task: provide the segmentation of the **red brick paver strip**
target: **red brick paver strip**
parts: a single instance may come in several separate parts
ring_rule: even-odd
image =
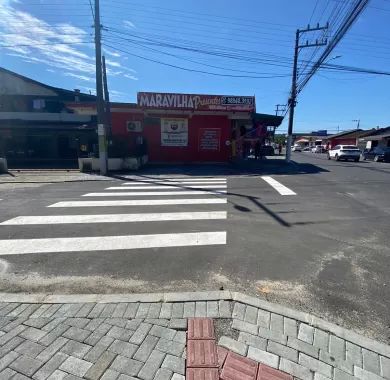
[[[218,363],[217,348],[214,340],[188,340],[187,345],[187,367],[197,368],[208,367],[218,367]]]
[[[220,376],[222,380],[256,380],[258,365],[255,361],[234,353],[233,352],[229,352],[222,370],[221,376]]]
[[[219,380],[219,374],[218,369],[214,368],[188,368],[186,374],[186,380]]]
[[[188,320],[188,340],[210,340],[215,339],[213,320],[210,318],[193,318]]]
[[[217,347],[218,365],[221,370],[226,358],[229,351],[225,348],[220,346],[217,346]]]
[[[286,373],[262,364],[260,364],[259,367],[258,371],[257,380],[293,380],[292,376]]]

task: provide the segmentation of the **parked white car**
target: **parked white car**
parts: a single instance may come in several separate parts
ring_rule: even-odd
[[[328,158],[329,160],[333,158],[337,160],[337,161],[342,160],[353,160],[356,162],[360,160],[361,151],[360,150],[357,146],[351,145],[338,145],[328,151]]]
[[[296,146],[295,144],[292,148],[292,151],[295,152],[302,152],[302,148],[301,146],[297,144]]]

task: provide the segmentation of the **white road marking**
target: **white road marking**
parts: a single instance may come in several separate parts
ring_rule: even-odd
[[[221,185],[226,184],[226,180],[222,180],[224,181],[186,181],[178,182],[170,181],[166,181],[160,182],[162,181],[150,182],[126,182],[122,184],[122,186],[131,185],[139,186],[142,185],[150,185],[148,186],[155,185],[203,185],[201,184],[208,185]]]
[[[46,207],[97,207],[126,206],[144,206],[167,205],[181,205],[204,204],[226,204],[228,199],[224,198],[212,197],[214,198],[194,199],[171,199],[137,200],[127,200],[105,201],[66,201],[58,202]]]
[[[117,186],[105,188],[107,189],[104,190],[152,190],[156,189],[175,190],[180,189],[181,184],[176,184],[173,186],[174,185],[142,186],[126,186],[116,187]],[[201,185],[185,186],[185,189],[225,189],[228,187],[227,186],[223,184],[224,185]]]
[[[218,190],[212,191],[214,190],[204,191],[196,190],[194,191],[182,190],[180,191],[166,191],[160,192],[162,191],[144,192],[116,192],[88,193],[81,196],[86,197],[103,197],[118,196],[116,197],[125,196],[166,196],[181,195],[185,196],[190,195],[203,195],[222,194],[226,194],[226,190]]]
[[[296,193],[276,180],[269,176],[262,176],[261,178],[271,186],[278,192],[282,195],[296,195]]]
[[[175,247],[190,246],[217,245],[222,245],[226,244],[226,231],[221,232],[174,233],[168,234],[117,236],[84,237],[78,238],[56,238],[34,239],[20,239],[0,240],[0,255],[13,255],[35,253],[50,253],[90,251],[102,251],[123,250],[149,248]]]
[[[188,177],[186,178],[158,178],[152,179],[148,178],[144,178],[140,177],[142,178],[133,178],[133,181],[138,182],[184,182],[188,181],[195,182],[211,182],[226,181],[226,178],[212,178],[208,177],[204,178],[199,177],[195,178]],[[125,177],[131,180],[132,178]]]
[[[49,224],[65,224],[88,223],[117,223],[140,222],[165,221],[204,220],[227,219],[227,211],[212,211],[210,212],[188,212],[166,213],[155,213],[133,214],[115,214],[81,215],[65,215],[43,216],[20,216],[0,223],[0,225],[26,225]]]

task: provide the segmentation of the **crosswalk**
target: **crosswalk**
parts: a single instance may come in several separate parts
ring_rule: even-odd
[[[8,239],[0,239],[0,255],[15,255],[39,253],[60,253],[73,252],[126,250],[158,248],[227,245],[227,235],[224,224],[227,218],[227,179],[219,177],[170,177],[146,178],[139,176],[130,176],[125,178],[120,186],[110,186],[100,191],[81,194],[79,200],[64,200],[48,205],[47,210],[52,210],[50,216],[45,212],[40,215],[23,215],[1,222],[0,228],[14,228],[20,230],[38,227],[37,231],[45,231],[42,236],[33,235],[33,238]],[[112,226],[109,235],[96,236],[97,231],[102,231],[100,225]],[[55,237],[46,237],[57,226],[64,231],[62,236],[58,237],[58,228]],[[79,231],[90,231],[90,236],[78,236]],[[117,234],[112,233],[117,230]]]

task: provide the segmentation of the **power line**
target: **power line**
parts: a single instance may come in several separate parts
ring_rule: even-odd
[[[64,42],[56,42],[44,43],[24,44],[1,45],[0,46],[1,47],[5,48],[16,47],[28,47],[33,48],[36,46],[46,46],[65,45],[71,45],[86,44],[90,44],[94,42],[92,41],[81,41],[77,42],[68,42],[70,43]]]

